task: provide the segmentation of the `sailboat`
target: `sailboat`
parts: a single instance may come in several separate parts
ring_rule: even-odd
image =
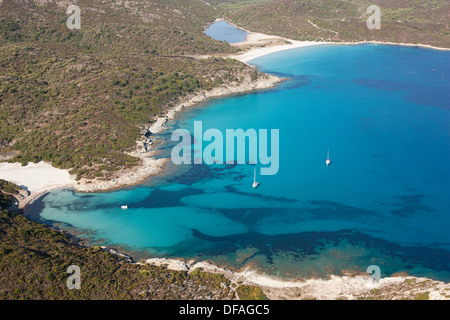
[[[329,148],[328,150],[326,164],[327,168],[330,164],[331,162],[329,155]]]
[[[122,204],[121,209],[125,210],[128,209],[128,205],[123,205]]]
[[[254,178],[253,187],[254,189],[258,187],[260,185],[258,184],[260,183],[256,182],[256,166],[254,169]]]

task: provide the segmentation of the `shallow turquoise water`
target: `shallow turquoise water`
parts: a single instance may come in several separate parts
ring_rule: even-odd
[[[288,50],[251,61],[264,71],[291,79],[273,89],[213,100],[198,107],[181,112],[177,119],[168,123],[168,130],[158,135],[162,157],[168,156],[173,145],[170,141],[171,132],[178,127],[192,131],[194,121],[202,120],[204,129],[280,129],[280,166],[278,174],[271,176],[259,176],[260,188],[252,189],[253,165],[168,165],[169,173],[140,186],[103,194],[78,194],[66,189],[51,192],[27,209],[27,214],[38,215],[47,222],[75,232],[92,244],[103,244],[129,251],[138,258],[157,256],[209,259],[226,266],[238,268],[249,264],[273,275],[288,277],[326,276],[346,270],[364,273],[368,265],[379,264],[383,276],[403,271],[415,275],[450,281],[450,170],[448,164],[450,160],[450,52],[407,47],[372,45],[342,46],[331,45]],[[328,167],[324,166],[329,147],[332,164]],[[128,204],[129,210],[120,210],[121,204]]]

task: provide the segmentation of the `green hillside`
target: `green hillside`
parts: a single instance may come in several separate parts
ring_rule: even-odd
[[[41,2],[29,0],[21,1],[11,0],[0,3],[0,133],[0,153],[15,150],[21,153],[10,161],[29,162],[48,161],[57,167],[70,169],[80,178],[106,178],[114,171],[136,165],[139,160],[124,153],[134,147],[142,124],[147,124],[179,98],[196,91],[210,89],[222,83],[228,83],[254,74],[254,70],[246,65],[231,59],[196,59],[197,55],[236,52],[237,49],[203,34],[204,25],[215,19],[217,11],[204,2],[193,0],[169,0],[122,2],[114,1],[76,1],[81,10],[81,30],[69,30],[66,25],[68,5],[63,1]]]
[[[253,31],[282,36],[299,40],[338,41],[361,41],[365,40],[390,41],[400,43],[418,43],[450,48],[450,28],[448,24],[450,17],[450,2],[446,0],[375,0],[371,1],[331,0],[273,0],[269,1],[257,0],[210,0],[222,13],[227,18],[238,25]],[[381,29],[370,30],[367,26],[367,20],[369,16],[366,11],[370,5],[376,5],[380,7],[381,13]]]

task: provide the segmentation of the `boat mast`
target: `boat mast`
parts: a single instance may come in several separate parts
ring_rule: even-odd
[[[329,155],[329,150],[328,148],[327,157],[326,163],[327,167],[328,167],[331,162]]]

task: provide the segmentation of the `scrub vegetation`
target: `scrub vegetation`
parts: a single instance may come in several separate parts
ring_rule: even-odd
[[[259,32],[281,36],[297,40],[326,41],[358,41],[371,40],[402,43],[425,44],[441,47],[450,48],[450,29],[448,24],[450,7],[450,2],[446,0],[372,0],[368,1],[328,0],[248,0],[244,1],[234,0],[209,0],[223,13],[221,14],[236,24],[255,32]],[[381,11],[381,29],[367,29],[367,19],[371,15],[367,13],[367,8],[371,5],[377,5]]]
[[[134,167],[140,160],[125,153],[134,150],[142,126],[150,123],[170,106],[190,94],[233,82],[239,83],[243,78],[258,77],[259,72],[248,66],[235,60],[222,58],[201,58],[206,54],[227,54],[239,51],[226,43],[215,40],[203,34],[204,27],[215,18],[217,11],[205,3],[196,0],[120,1],[81,0],[76,3],[81,9],[81,29],[69,30],[66,25],[66,1],[20,1],[12,0],[0,2],[0,146],[0,154],[18,150],[18,155],[9,161],[21,163],[47,161],[59,168],[68,169],[79,178],[108,178],[114,171]]]

